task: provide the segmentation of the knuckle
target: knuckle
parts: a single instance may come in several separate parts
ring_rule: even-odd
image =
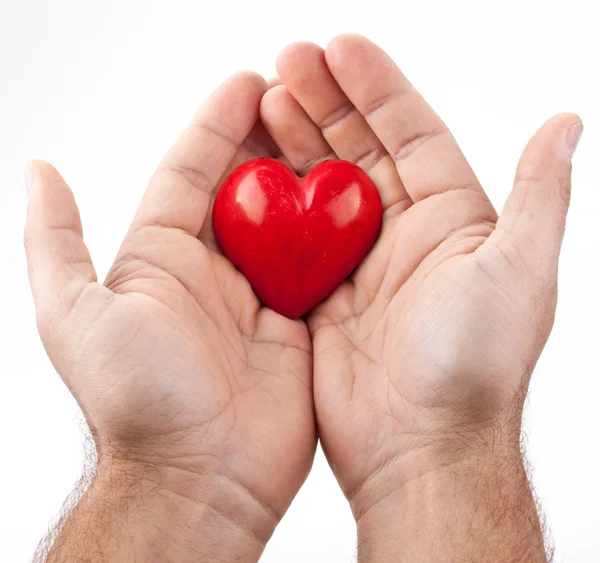
[[[515,186],[521,186],[525,188],[529,187],[529,186],[538,184],[542,185],[546,182],[547,178],[545,176],[534,170],[528,169],[522,169],[517,172],[515,179]]]

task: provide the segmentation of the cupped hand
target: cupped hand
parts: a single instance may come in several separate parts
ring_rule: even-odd
[[[210,210],[219,182],[235,166],[253,157],[278,156],[276,147],[258,121],[259,105],[267,86],[260,76],[244,72],[231,78],[208,99],[154,174],[129,231],[104,284],[98,284],[92,262],[83,241],[79,214],[71,191],[54,168],[44,162],[33,162],[27,170],[30,197],[26,233],[26,247],[40,333],[52,362],[82,408],[94,436],[99,454],[99,467],[130,466],[137,472],[161,472],[157,482],[184,498],[197,498],[228,525],[232,522],[255,541],[264,544],[309,472],[316,445],[312,392],[312,361],[310,336],[304,322],[289,320],[261,306],[247,282],[217,250],[210,224]]]
[[[294,44],[283,51],[277,64],[282,83],[265,94],[261,108],[262,120],[292,166],[301,173],[322,159],[338,157],[358,164],[372,177],[379,189],[384,208],[384,223],[379,242],[350,279],[310,315],[309,323],[314,349],[315,402],[320,437],[333,469],[358,519],[404,484],[443,467],[460,464],[473,452],[483,453],[490,444],[518,451],[521,410],[530,375],[551,330],[556,302],[557,265],[569,200],[571,157],[582,129],[578,116],[561,114],[546,123],[527,146],[520,162],[514,187],[499,218],[449,130],[385,53],[363,37],[343,36],[334,39],[325,51],[312,44]]]

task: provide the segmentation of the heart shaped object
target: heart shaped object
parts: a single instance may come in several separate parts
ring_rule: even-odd
[[[325,299],[348,277],[369,251],[377,239],[382,224],[382,204],[376,186],[361,168],[347,161],[329,160],[318,164],[304,178],[299,178],[283,163],[274,159],[262,158],[246,162],[228,176],[216,197],[213,210],[213,226],[217,241],[223,252],[245,276],[264,305],[289,318],[302,316]]]

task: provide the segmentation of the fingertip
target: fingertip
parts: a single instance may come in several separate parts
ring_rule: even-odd
[[[55,167],[48,162],[38,159],[33,159],[25,163],[24,172],[26,188],[29,202],[33,199],[43,185],[48,184],[55,186],[60,186],[65,185],[64,179]]]
[[[567,154],[569,159],[572,159],[575,153],[583,133],[584,128],[583,121],[579,115],[574,113],[562,113],[551,119],[550,122],[556,123],[556,127],[561,129],[562,133],[562,137],[566,147]]]
[[[262,99],[260,110],[261,121],[277,143],[283,143],[282,149],[288,147],[297,137],[302,135],[302,128],[307,120],[309,120],[304,111],[285,85],[279,85],[266,92]],[[290,133],[294,135],[293,139],[289,137]]]
[[[556,136],[563,138],[570,131],[574,128],[577,128],[583,131],[583,120],[575,113],[560,113],[547,120],[538,130],[538,134]]]
[[[284,111],[289,105],[289,99],[291,96],[287,87],[281,84],[282,85],[277,85],[269,89],[264,95],[261,101],[261,115],[273,115],[280,111]]]
[[[583,121],[577,121],[569,128],[566,139],[567,149],[570,158],[572,159],[576,151],[584,130]]]
[[[538,131],[538,135],[540,134],[544,135],[548,134],[553,136],[557,135],[561,131],[566,133],[574,127],[577,127],[583,129],[583,123],[581,118],[578,114],[572,113],[561,113],[552,117],[545,122]]]
[[[30,174],[39,181],[46,181],[54,183],[59,182],[64,183],[64,179],[57,169],[50,163],[46,161],[38,159],[31,159],[25,165],[25,171]]]
[[[267,82],[262,75],[253,71],[239,71],[229,77],[229,78],[225,83],[232,88],[235,88],[247,90],[255,90],[262,95],[268,88]]]
[[[26,162],[25,168],[29,168],[37,170],[38,169],[47,169],[56,170],[49,162],[39,159],[34,158]]]
[[[539,150],[548,156],[552,153],[559,157],[571,159],[573,156],[583,132],[583,122],[580,116],[574,113],[561,113],[552,117],[545,122],[529,142],[524,152],[525,157],[533,149],[537,154]]]
[[[276,67],[279,75],[285,80],[285,76],[291,71],[296,69],[299,65],[303,66],[316,57],[322,57],[324,54],[324,49],[315,43],[305,41],[301,41],[290,44],[282,50],[277,58]]]
[[[267,81],[259,74],[252,71],[241,71],[232,75],[217,88],[198,110],[193,120],[194,123],[212,123],[211,127],[221,129],[223,134],[228,137],[232,144],[236,145],[242,142],[255,124],[258,117],[261,100],[267,89]],[[174,146],[171,151],[183,150],[186,154],[191,148],[180,148],[180,142],[182,146],[189,142],[184,135]],[[181,158],[181,154],[174,158]]]
[[[359,33],[353,32],[345,32],[347,33],[342,33],[335,36],[330,40],[326,48],[326,51],[331,49],[333,50],[341,47],[354,45],[358,43],[371,43],[371,41],[363,35]]]
[[[325,50],[325,56],[328,63],[334,63],[347,56],[354,50],[367,48],[376,45],[363,35],[356,33],[344,33],[336,36],[329,42]]]
[[[35,186],[37,178],[41,175],[45,175],[49,172],[56,173],[56,171],[52,165],[42,160],[36,159],[32,159],[27,161],[24,167],[25,180],[28,193],[31,193]]]
[[[573,125],[577,123],[582,123],[582,119],[578,114],[569,112],[564,112],[555,115],[546,121],[545,126],[568,126]]]

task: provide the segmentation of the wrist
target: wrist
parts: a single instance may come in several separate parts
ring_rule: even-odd
[[[518,439],[496,436],[495,441],[468,445],[455,440],[421,451],[415,451],[403,460],[407,463],[403,468],[390,466],[364,490],[360,505],[355,498],[352,505],[357,522],[359,541],[359,559],[360,563],[406,560],[424,561],[530,561],[534,563],[546,561],[543,535],[535,501],[524,465]],[[398,486],[391,486],[395,479]]]
[[[431,480],[435,482],[443,475],[461,469],[462,476],[466,479],[469,467],[473,471],[481,471],[488,467],[493,467],[503,460],[515,467],[523,465],[520,441],[520,425],[481,424],[468,426],[453,426],[446,431],[447,425],[437,427],[418,435],[410,434],[403,434],[393,443],[393,447],[379,456],[378,465],[371,468],[371,473],[353,490],[346,492],[355,518],[358,522],[365,513],[371,510],[387,497],[414,488]]]
[[[136,560],[185,563],[206,561],[221,563],[239,562],[250,563],[258,560],[277,523],[273,515],[265,508],[242,486],[225,476],[208,473],[200,474],[176,467],[166,467],[113,458],[100,460],[97,472],[90,486],[61,531],[59,545],[50,551],[49,563],[65,561],[78,555],[79,537],[85,537],[86,550],[93,544],[101,553],[100,561]]]

